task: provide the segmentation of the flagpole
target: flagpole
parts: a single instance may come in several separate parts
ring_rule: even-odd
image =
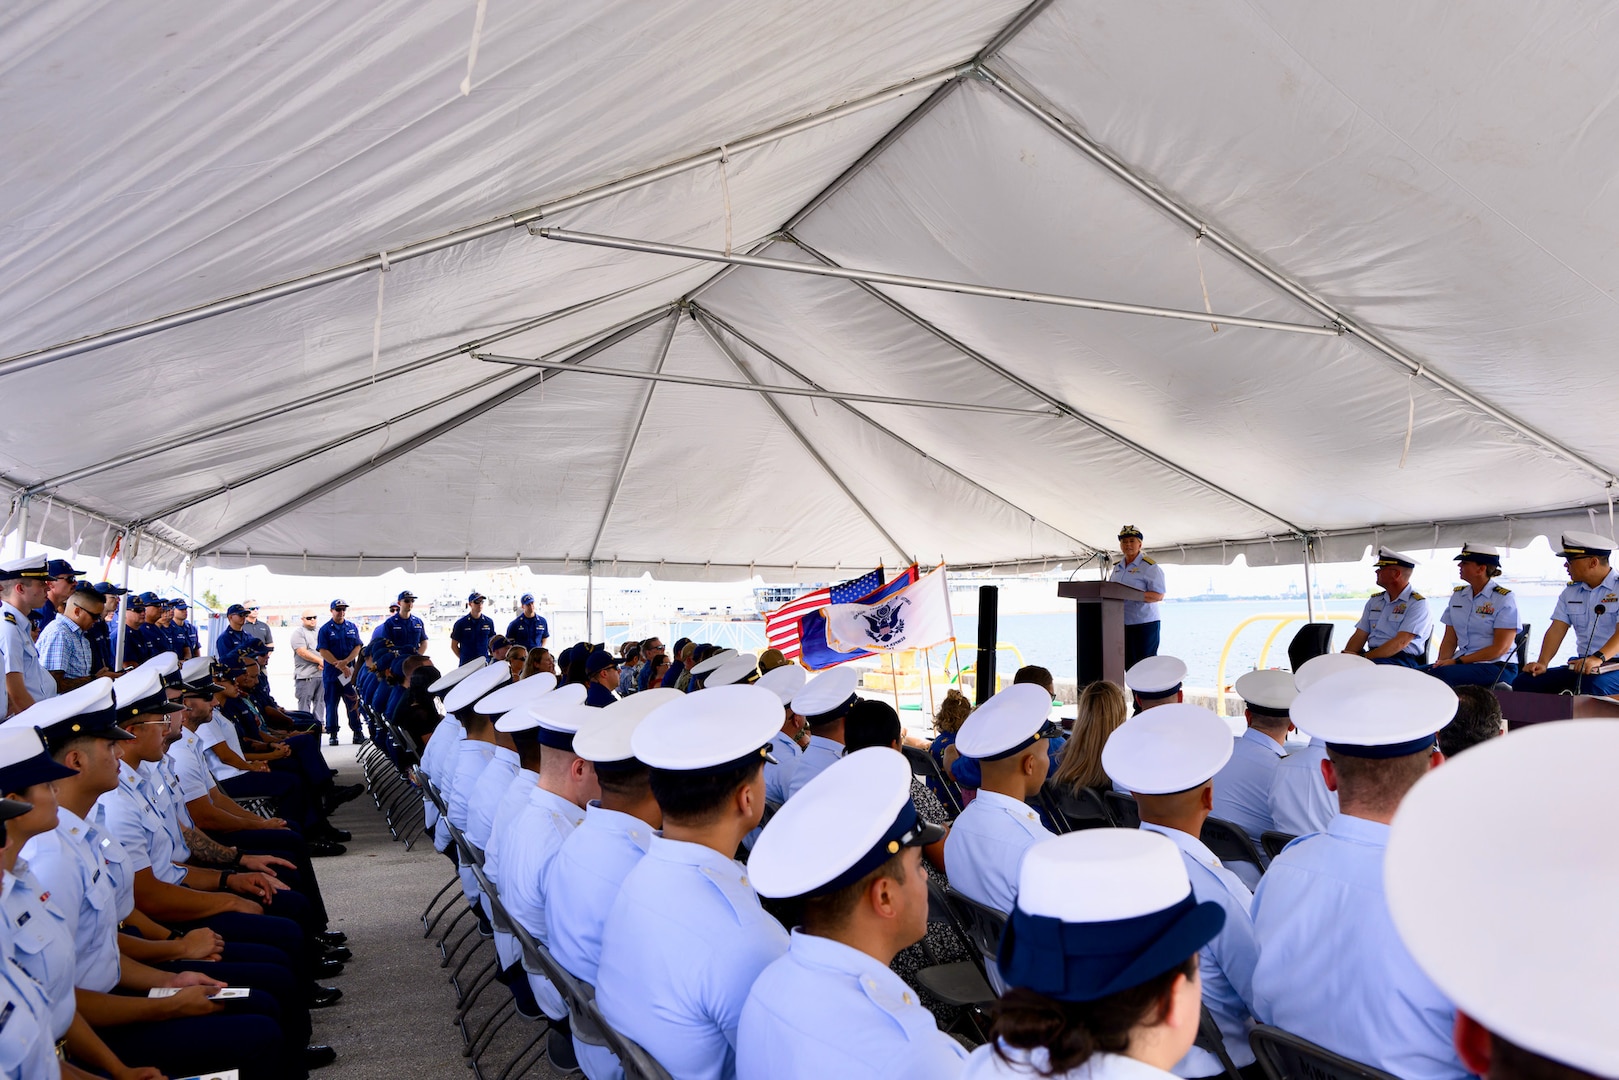
[[[891,687],[894,699],[894,705],[896,713],[901,712],[901,707],[897,679],[897,673],[893,658],[894,654],[890,651],[887,655],[891,679]]]
[[[934,701],[934,689],[932,684],[931,667],[931,646],[927,649],[923,649],[927,684],[927,696],[929,716],[936,719],[936,707]]]

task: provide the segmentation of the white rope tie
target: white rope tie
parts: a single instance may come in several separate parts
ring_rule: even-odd
[[[724,209],[724,253],[728,258],[732,253],[732,211],[728,180],[728,147],[723,145],[719,147],[720,155],[720,176]]]
[[[390,260],[387,252],[383,250],[378,253],[380,264],[376,308],[373,331],[373,351],[371,365],[371,384],[375,386],[380,354],[380,345],[382,328],[386,274],[390,269]]]
[[[1194,249],[1198,270],[1201,290],[1206,313],[1212,315],[1212,307],[1201,257],[1201,241],[1204,233],[1200,230],[1194,242]],[[1211,331],[1217,333],[1219,329],[1219,325],[1211,322]]]
[[[54,504],[54,493],[47,500],[44,512],[41,517],[35,540],[36,544],[43,544],[46,528],[50,519]]]
[[[1398,468],[1403,470],[1406,465],[1413,436],[1415,407],[1414,392],[1414,379],[1424,374],[1423,369],[1421,365],[1408,377],[1408,417],[1402,452],[1398,464]]]
[[[460,85],[460,92],[463,97],[469,96],[472,84],[472,78],[484,26],[487,7],[487,0],[477,0],[474,27],[469,49],[467,63],[467,73]]]
[[[1611,483],[1608,487],[1607,503],[1609,522],[1609,535],[1611,538],[1614,534],[1614,497],[1612,493],[1612,487]]]

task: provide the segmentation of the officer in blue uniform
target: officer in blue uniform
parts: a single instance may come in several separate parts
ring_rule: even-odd
[[[789,774],[782,774],[783,798],[789,799],[813,778],[842,756],[844,743],[844,719],[859,699],[854,691],[860,675],[853,668],[844,665],[822,672],[806,682],[791,698],[790,709],[807,722],[810,737],[801,754],[797,755]]]
[[[143,621],[138,629],[144,659],[149,659],[170,650],[170,643],[158,621],[162,614],[162,600],[153,592],[148,591],[140,594],[140,601],[143,607]]]
[[[325,725],[330,745],[338,745],[338,703],[340,698],[347,710],[350,728],[356,745],[364,742],[357,692],[354,685],[358,656],[362,645],[358,628],[346,619],[347,605],[342,599],[334,599],[330,605],[331,619],[318,630],[317,647],[323,659],[322,675],[326,709]]]
[[[1340,808],[1324,832],[1298,838],[1273,860],[1255,895],[1252,908],[1260,955],[1253,977],[1254,1018],[1322,1045],[1333,1052],[1408,1080],[1466,1080],[1469,1072],[1458,1059],[1454,1041],[1455,1007],[1417,966],[1395,931],[1384,896],[1384,856],[1393,819],[1406,792],[1443,759],[1435,746],[1436,733],[1452,719],[1458,706],[1455,690],[1421,671],[1382,666],[1331,674],[1301,690],[1290,712],[1296,727],[1327,745],[1326,782],[1338,792]]]
[[[545,619],[536,613],[534,595],[526,593],[520,597],[521,613],[508,624],[505,635],[511,641],[528,649],[542,647],[549,636],[548,625]]]
[[[176,640],[181,643],[184,650],[182,657],[187,660],[201,655],[199,635],[195,624],[189,620],[189,607],[185,599],[175,599],[174,604],[174,618],[173,627],[177,631]]]
[[[1593,533],[1571,532],[1563,534],[1561,551],[1571,582],[1559,595],[1537,659],[1527,664],[1512,686],[1516,691],[1597,695],[1619,695],[1619,671],[1602,671],[1619,653],[1619,575],[1609,564],[1615,541]],[[1576,652],[1565,667],[1549,667],[1571,628],[1575,634],[1572,646]]]
[[[114,666],[114,645],[112,637],[112,626],[122,619],[121,600],[128,591],[109,582],[102,581],[94,586],[95,590],[108,600],[103,618],[96,621],[86,633],[92,648],[92,671],[112,670]]]
[[[395,651],[406,656],[426,652],[428,637],[424,622],[412,614],[412,607],[417,597],[406,589],[397,596],[397,611],[381,624],[381,635],[391,643]]]
[[[1143,658],[1157,655],[1161,625],[1158,604],[1164,598],[1166,587],[1164,570],[1150,558],[1142,555],[1143,533],[1133,525],[1121,526],[1118,538],[1123,559],[1111,572],[1109,581],[1139,590],[1144,594],[1141,601],[1125,601],[1125,667],[1130,667]]]
[[[231,604],[226,611],[227,628],[221,632],[214,646],[214,656],[222,663],[230,663],[236,658],[236,654],[244,644],[256,643],[258,639],[244,628],[248,611],[246,607],[240,604]]]
[[[1411,557],[1381,546],[1374,564],[1377,585],[1383,590],[1369,598],[1350,638],[1343,651],[1364,656],[1375,663],[1419,667],[1425,663],[1427,643],[1432,626],[1432,613],[1426,599],[1412,589],[1409,581],[1416,564]]]
[[[1292,727],[1288,712],[1297,692],[1293,673],[1271,669],[1247,672],[1236,680],[1235,691],[1244,700],[1246,729],[1233,743],[1231,758],[1214,778],[1212,815],[1242,828],[1258,847],[1264,832],[1276,829],[1270,806],[1270,794],[1278,768],[1288,753],[1285,740]]]
[[[811,1080],[835,1075],[849,1080],[921,1080],[959,1075],[967,1055],[961,1045],[938,1029],[937,1022],[889,965],[897,953],[925,937],[929,888],[921,848],[944,838],[945,828],[921,819],[911,798],[911,771],[903,755],[886,747],[871,746],[852,753],[823,772],[767,824],[749,859],[748,872],[761,897],[803,900],[802,923],[792,932],[788,952],[765,969],[750,989],[737,1032],[737,1080]],[[837,902],[846,889],[859,893],[852,905]]]
[[[469,613],[456,621],[451,630],[451,647],[460,665],[481,657],[486,660],[492,659],[489,643],[495,634],[495,628],[492,620],[481,612],[486,598],[482,593],[474,592],[468,596]]]
[[[1454,589],[1440,620],[1446,626],[1438,652],[1438,660],[1426,670],[1450,685],[1510,685],[1518,673],[1514,649],[1516,636],[1521,626],[1516,598],[1510,589],[1491,580],[1502,574],[1498,549],[1482,544],[1466,544],[1455,558],[1463,584]]]
[[[54,1078],[60,1075],[59,1063],[55,1055],[54,1010],[41,985],[12,959],[11,930],[5,919],[0,917],[0,983],[0,1067],[7,1078]],[[5,846],[4,822],[31,812],[33,808],[30,803],[0,798],[0,848]]]

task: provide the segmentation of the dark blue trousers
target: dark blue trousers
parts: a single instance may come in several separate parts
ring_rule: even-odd
[[[1565,665],[1549,669],[1541,675],[1520,674],[1512,684],[1514,691],[1557,694],[1561,693],[1602,696],[1619,695],[1619,671],[1600,675],[1580,675]]]
[[[300,1054],[290,1059],[278,1005],[269,995],[255,992],[248,999],[226,1003],[224,1011],[211,1015],[98,1028],[96,1033],[127,1066],[154,1066],[170,1077],[183,1077],[238,1068],[242,1080],[278,1080],[306,1075]]]
[[[1155,621],[1125,626],[1125,665],[1127,669],[1143,658],[1158,655],[1160,641],[1161,621]]]

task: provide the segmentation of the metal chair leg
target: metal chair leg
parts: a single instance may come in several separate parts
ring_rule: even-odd
[[[434,907],[451,888],[460,884],[459,875],[455,875],[434,895],[422,913],[421,918],[424,928],[424,938],[432,932],[432,926],[429,921],[429,917]],[[438,917],[442,917],[444,912],[441,910]]]

